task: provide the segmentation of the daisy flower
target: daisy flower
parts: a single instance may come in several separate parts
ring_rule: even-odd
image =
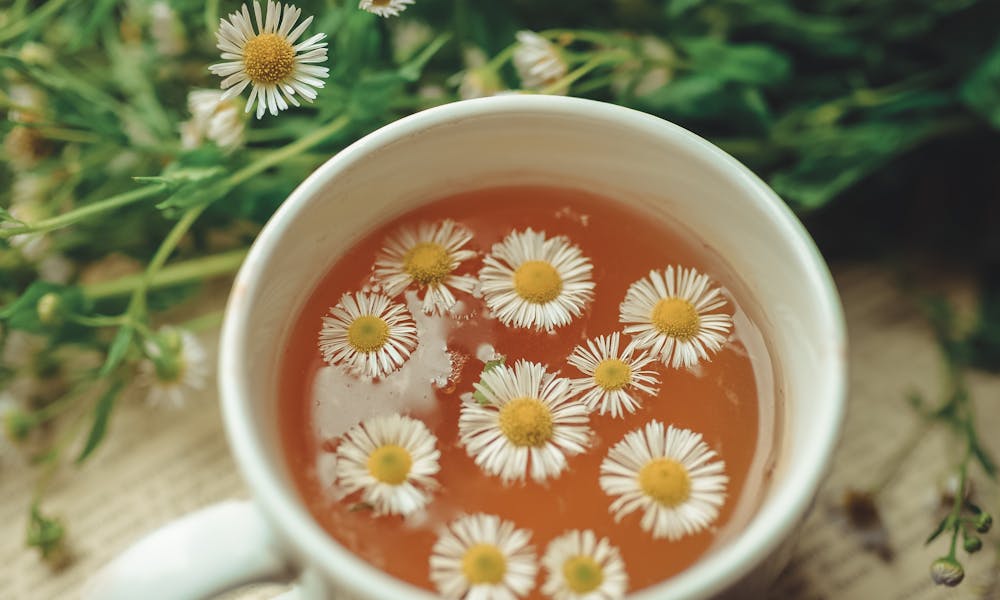
[[[510,600],[527,595],[533,587],[537,571],[535,550],[530,544],[531,533],[493,515],[475,514],[455,520],[442,531],[432,549],[430,560],[430,578],[443,597],[450,599],[467,598],[471,600]]]
[[[671,266],[662,271],[651,271],[648,277],[635,282],[630,286],[620,307],[620,322],[626,325],[624,332],[633,335],[635,345],[659,357],[664,364],[677,368],[694,366],[720,349],[725,342],[732,327],[732,316],[722,313],[709,313],[727,304],[719,288],[711,288],[709,277],[694,270]]]
[[[642,369],[654,362],[654,358],[642,352],[637,353],[632,343],[619,353],[620,337],[617,332],[609,336],[601,336],[575,348],[568,359],[569,363],[588,376],[571,380],[571,389],[574,394],[583,394],[580,400],[592,411],[600,407],[599,414],[610,412],[614,419],[627,413],[634,413],[640,403],[633,392],[637,391],[650,395],[656,394],[656,372]]]
[[[244,122],[237,102],[233,97],[223,100],[224,92],[218,90],[199,89],[189,92],[187,100],[189,110],[192,115],[191,119],[181,124],[182,148],[193,149],[199,147],[205,138],[226,151],[233,151],[244,144]]]
[[[475,277],[455,275],[454,272],[462,262],[474,257],[475,251],[462,248],[472,239],[472,233],[450,220],[437,223],[425,223],[415,227],[404,227],[395,235],[387,239],[384,247],[375,260],[375,278],[388,296],[396,296],[412,285],[424,291],[423,310],[427,314],[444,313],[455,305],[456,299],[450,288],[469,293],[473,291],[476,281]]]
[[[598,539],[593,531],[572,530],[550,542],[541,561],[548,574],[542,589],[543,593],[557,600],[615,600],[624,598],[628,583],[628,577],[618,549],[610,544],[608,538]]]
[[[359,292],[355,294],[344,294],[338,304],[330,309],[330,317],[323,316],[323,325],[319,337],[319,348],[325,361],[332,365],[343,363],[352,372],[369,377],[382,377],[396,370],[405,362],[417,345],[417,330],[411,315],[404,304],[392,302],[386,295]]]
[[[430,491],[437,485],[433,477],[440,469],[438,461],[440,453],[436,448],[437,439],[421,421],[397,414],[390,414],[371,418],[355,426],[345,433],[337,448],[336,477],[345,495],[362,490],[362,501],[373,506],[376,515],[387,514],[409,515],[423,508],[430,500]]]
[[[577,246],[571,245],[565,237],[546,238],[544,232],[536,232],[529,228],[522,232],[515,231],[493,246],[479,275],[486,304],[504,325],[548,330],[568,324],[574,318],[580,316],[583,308],[593,297],[594,284],[591,280],[592,264]]]
[[[540,482],[559,475],[567,466],[566,456],[582,453],[589,445],[591,434],[587,407],[573,400],[569,390],[569,380],[546,373],[544,365],[521,360],[512,367],[501,364],[484,371],[479,382],[473,385],[484,403],[464,402],[460,409],[459,436],[469,455],[488,474],[500,476],[503,481],[524,480],[528,470],[533,480]]]
[[[562,79],[568,73],[568,65],[558,48],[545,38],[532,31],[523,30],[516,33],[517,44],[513,56],[513,63],[524,87],[530,89],[539,89],[544,88]]]
[[[182,22],[174,10],[170,7],[169,3],[163,0],[158,0],[149,6],[150,35],[153,40],[156,51],[159,55],[166,57],[174,57],[184,53],[187,48],[187,40],[185,30]]]
[[[139,366],[140,379],[149,389],[147,400],[151,405],[179,408],[184,404],[186,395],[204,389],[208,379],[208,355],[196,337],[191,332],[169,328],[160,329],[157,340],[147,340],[144,346],[147,357]]]
[[[312,15],[295,27],[302,10],[289,4],[282,7],[280,3],[267,0],[266,14],[262,17],[260,2],[253,0],[256,33],[253,27],[247,5],[243,3],[241,11],[230,14],[228,20],[222,19],[216,35],[222,59],[230,61],[210,66],[209,70],[214,74],[224,78],[220,86],[225,91],[222,100],[234,97],[252,83],[252,88],[246,107],[246,113],[257,103],[256,115],[259,120],[267,110],[273,115],[288,108],[288,104],[299,106],[296,94],[308,102],[316,99],[316,88],[322,88],[330,69],[315,64],[327,62],[326,33],[319,33],[296,44],[313,19]]]
[[[488,58],[483,50],[475,46],[469,46],[463,50],[463,60],[465,68],[461,75],[458,89],[459,97],[463,99],[469,99],[492,96],[505,90],[505,86],[495,68],[489,64]]]
[[[724,473],[724,462],[714,460],[717,455],[703,440],[701,434],[671,426],[664,433],[664,424],[651,420],[645,427],[629,433],[611,449],[601,465],[599,483],[606,494],[616,497],[609,509],[617,521],[637,510],[644,510],[640,526],[655,538],[666,538],[672,541],[705,529],[716,519],[724,500],[728,478]]]
[[[415,0],[361,0],[359,4],[359,8],[381,17],[385,17],[396,16],[400,13],[405,10],[407,6],[413,4]]]

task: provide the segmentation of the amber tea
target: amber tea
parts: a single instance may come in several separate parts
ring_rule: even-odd
[[[728,540],[749,520],[760,498],[775,445],[774,368],[755,319],[755,310],[736,275],[682,223],[665,223],[612,200],[579,190],[543,187],[505,187],[467,192],[428,203],[365,233],[333,265],[301,309],[288,340],[281,373],[280,424],[288,461],[302,497],[319,524],[345,547],[389,574],[449,598],[619,597],[670,578]]]

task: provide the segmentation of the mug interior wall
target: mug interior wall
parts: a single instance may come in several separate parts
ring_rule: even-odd
[[[374,226],[419,203],[464,190],[496,184],[539,184],[568,185],[606,195],[650,213],[663,215],[695,231],[740,275],[757,304],[768,307],[762,324],[783,369],[776,373],[779,392],[789,400],[778,420],[785,427],[771,491],[783,481],[782,473],[797,460],[809,460],[808,441],[825,426],[809,417],[826,411],[816,403],[831,402],[815,389],[836,388],[840,373],[825,372],[831,355],[840,353],[838,332],[827,328],[831,308],[815,301],[826,292],[805,246],[775,224],[769,202],[752,202],[752,196],[769,194],[749,173],[720,166],[716,149],[676,128],[654,130],[607,119],[536,111],[481,116],[419,130],[365,155],[352,154],[343,171],[294,216],[281,238],[281,252],[265,258],[245,325],[253,331],[241,356],[251,380],[247,384],[259,437],[271,448],[269,468],[292,485],[285,469],[276,423],[278,358],[296,314],[320,278],[342,252]]]

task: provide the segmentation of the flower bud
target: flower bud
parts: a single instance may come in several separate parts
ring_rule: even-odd
[[[987,533],[991,529],[992,523],[992,518],[990,514],[985,512],[981,512],[976,516],[975,525],[976,531],[980,533]]]
[[[964,570],[962,566],[952,558],[948,557],[943,557],[934,561],[931,566],[930,571],[932,579],[937,585],[945,585],[951,587],[957,586],[964,578]]]
[[[963,541],[963,546],[966,552],[970,553],[974,553],[978,551],[982,548],[982,543],[981,539],[975,536],[967,536]]]
[[[3,426],[4,434],[11,440],[15,442],[24,442],[27,438],[36,424],[35,420],[31,414],[19,409],[13,409],[3,415]]]
[[[59,314],[60,304],[60,299],[57,294],[50,292],[43,295],[37,302],[36,309],[38,317],[42,324],[47,325],[57,325],[61,320],[61,315]]]

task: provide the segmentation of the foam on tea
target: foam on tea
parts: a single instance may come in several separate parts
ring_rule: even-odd
[[[290,467],[304,500],[319,523],[344,546],[386,572],[447,597],[547,597],[599,593],[611,599],[672,577],[738,532],[756,509],[776,439],[772,364],[737,277],[693,235],[583,190],[512,186],[472,191],[426,204],[363,235],[332,267],[307,301],[288,340],[281,377],[281,428]]]

